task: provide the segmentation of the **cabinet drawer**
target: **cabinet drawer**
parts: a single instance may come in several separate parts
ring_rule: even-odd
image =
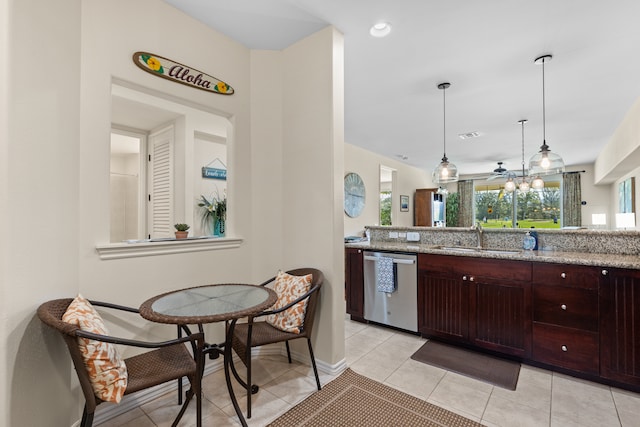
[[[560,286],[533,285],[533,321],[598,332],[598,296],[596,291],[580,288],[573,288]]]
[[[456,257],[444,255],[424,254],[418,254],[418,266],[419,270],[431,273],[451,275],[454,267],[460,260]]]
[[[598,285],[601,273],[601,269],[597,267],[591,267],[575,265],[540,263],[533,263],[533,280],[534,284],[539,284],[569,286],[597,290]]]
[[[595,374],[599,374],[599,354],[598,333],[544,324],[538,324],[534,322],[533,331],[533,359],[537,361],[582,372]]]

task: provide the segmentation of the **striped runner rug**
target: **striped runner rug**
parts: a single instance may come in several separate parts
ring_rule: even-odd
[[[420,399],[353,372],[350,368],[340,375],[340,376],[272,422],[268,427],[296,427],[300,426],[313,427],[394,427],[476,427],[480,424]]]

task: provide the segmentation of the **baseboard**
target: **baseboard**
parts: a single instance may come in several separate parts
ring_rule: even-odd
[[[152,388],[135,393],[124,397],[119,404],[101,404],[96,410],[94,418],[94,424],[99,424],[109,420],[131,410],[150,402],[167,393],[176,391],[178,387],[177,381],[171,381]],[[334,364],[329,364],[321,360],[316,358],[316,364],[319,372],[330,375],[336,375],[344,371],[347,367],[345,358]],[[252,348],[252,357],[256,357],[260,355],[279,355],[286,357],[286,346],[268,345],[270,346]],[[204,371],[204,377],[223,368],[222,357],[212,361],[207,359]],[[291,358],[303,364],[310,365],[309,355],[307,351],[298,352],[291,350]],[[189,387],[188,380],[183,379],[183,390]],[[234,353],[234,363],[238,364],[242,364],[239,358]],[[80,420],[79,420],[72,427],[80,426]]]
[[[334,364],[330,364],[320,359],[316,358],[316,364],[318,371],[325,374],[334,376],[343,372],[347,368],[346,359],[342,359]],[[292,359],[297,361],[303,364],[310,365],[310,357],[308,351],[295,351],[291,350],[291,355]],[[286,347],[283,346],[279,354],[281,354],[286,358]]]

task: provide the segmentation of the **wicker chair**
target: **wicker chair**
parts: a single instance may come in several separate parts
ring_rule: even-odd
[[[257,393],[259,387],[251,383],[251,348],[274,343],[285,342],[289,364],[291,361],[291,357],[289,345],[290,340],[306,338],[308,346],[311,362],[315,376],[317,389],[321,390],[321,386],[312,347],[311,340],[315,314],[319,298],[319,291],[324,279],[323,273],[319,270],[311,268],[301,268],[287,271],[288,274],[296,276],[313,275],[311,287],[309,291],[289,304],[277,310],[262,312],[249,318],[247,323],[236,324],[233,334],[232,347],[247,368],[247,377],[245,383],[238,375],[235,365],[231,361],[231,370],[236,379],[247,391],[247,418],[251,418],[251,394]],[[291,307],[308,297],[308,303],[303,324],[299,334],[285,332],[274,327],[264,321],[255,322],[255,318],[281,312]],[[272,277],[259,285],[265,286],[275,281],[276,277]]]
[[[201,380],[203,369],[203,355],[204,333],[196,333],[182,338],[161,342],[146,342],[96,334],[80,330],[77,326],[62,321],[62,317],[73,299],[72,298],[54,300],[43,303],[37,310],[38,315],[42,322],[61,333],[68,348],[85,398],[85,405],[80,426],[85,427],[92,425],[96,406],[103,402],[94,393],[77,341],[78,337],[123,345],[154,349],[154,350],[125,359],[128,376],[128,382],[125,395],[187,376],[191,386],[186,393],[185,401],[172,426],[176,426],[182,417],[192,397],[196,396],[197,426],[201,426]],[[95,306],[138,313],[137,309],[101,302],[89,301]],[[194,358],[184,344],[191,343]]]

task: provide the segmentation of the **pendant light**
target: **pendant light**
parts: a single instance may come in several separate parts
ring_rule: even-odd
[[[528,192],[530,189],[530,185],[527,181],[525,173],[525,168],[524,145],[524,124],[529,120],[523,119],[518,121],[519,124],[521,124],[521,129],[522,151],[522,180],[519,184],[518,187],[521,192],[524,193]]]
[[[443,90],[443,139],[444,153],[441,162],[434,170],[432,176],[432,181],[436,184],[442,184],[456,182],[459,180],[457,167],[449,161],[446,155],[446,102],[445,95],[446,89],[450,87],[450,82],[437,84],[438,89]]]
[[[550,62],[553,57],[550,55],[544,55],[535,59],[534,63],[538,64],[542,64],[542,88],[543,110],[543,142],[539,152],[532,156],[529,162],[529,172],[531,176],[535,176],[536,186],[542,182],[541,175],[548,175],[562,173],[565,168],[563,159],[558,154],[551,152],[546,142],[546,120],[545,85],[545,74],[544,69],[545,63]]]

